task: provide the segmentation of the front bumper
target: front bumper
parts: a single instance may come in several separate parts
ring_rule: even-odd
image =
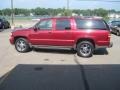
[[[11,36],[9,40],[11,44],[14,44],[14,37]]]

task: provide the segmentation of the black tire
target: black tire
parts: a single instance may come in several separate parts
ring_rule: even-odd
[[[10,24],[8,28],[11,28]]]
[[[120,31],[117,31],[116,34],[118,36],[120,36]]]
[[[90,57],[93,55],[94,47],[94,45],[89,41],[82,41],[78,43],[77,46],[77,52],[78,56],[85,57],[85,58]]]
[[[0,32],[4,31],[5,27],[3,24],[2,27],[0,30]]]
[[[18,52],[23,53],[27,52],[31,50],[30,46],[28,42],[25,38],[18,38],[15,42],[15,48]]]

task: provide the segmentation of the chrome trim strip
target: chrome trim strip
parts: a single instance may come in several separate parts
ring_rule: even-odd
[[[71,46],[57,46],[45,45],[32,45],[32,47],[39,48],[64,48],[62,49],[74,48]]]

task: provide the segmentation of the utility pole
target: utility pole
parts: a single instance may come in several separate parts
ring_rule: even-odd
[[[11,17],[12,25],[14,25],[14,11],[13,4],[13,0],[11,0]]]
[[[67,0],[67,10],[69,10],[69,0]]]
[[[69,0],[67,0],[67,16],[69,16]]]

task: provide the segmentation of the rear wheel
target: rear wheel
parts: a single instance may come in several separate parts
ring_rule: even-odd
[[[77,44],[77,52],[78,56],[85,57],[91,57],[93,55],[94,45],[89,41],[81,41],[81,42]]]
[[[27,40],[23,38],[18,38],[15,43],[15,47],[17,51],[22,53],[27,52],[31,49],[30,48],[29,44]]]
[[[118,31],[116,32],[117,36],[120,36],[120,32]]]

